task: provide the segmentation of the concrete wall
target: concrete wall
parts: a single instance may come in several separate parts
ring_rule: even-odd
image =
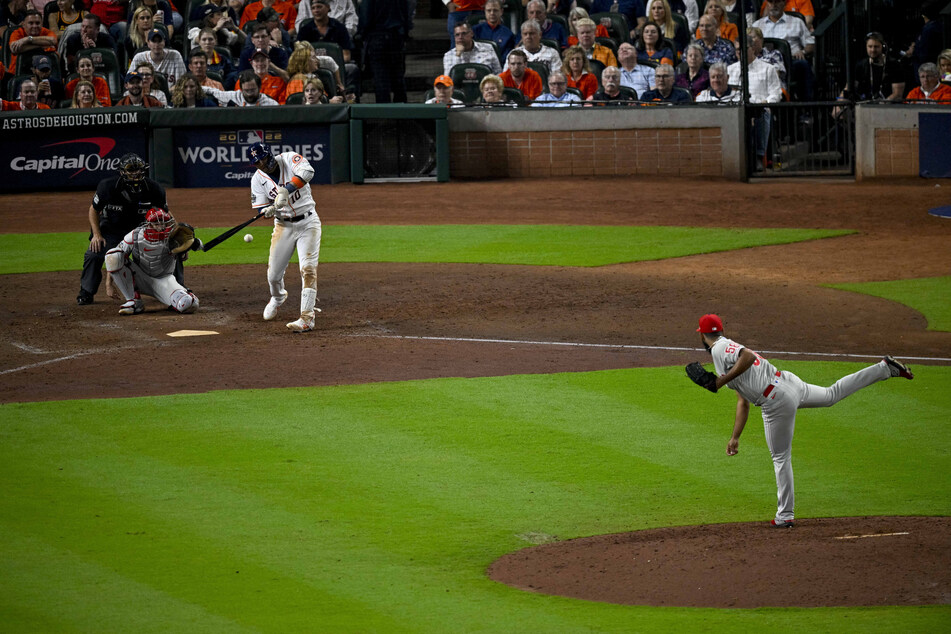
[[[449,113],[450,147],[450,171],[453,178],[540,177],[555,176],[628,175],[709,176],[735,180],[742,178],[744,169],[741,148],[741,108],[725,106],[696,106],[689,108],[665,107],[599,108],[596,113],[590,108],[577,108],[454,110]]]
[[[919,176],[919,145],[918,114],[924,112],[951,113],[951,107],[944,105],[894,105],[860,104],[856,106],[856,180],[874,178]]]

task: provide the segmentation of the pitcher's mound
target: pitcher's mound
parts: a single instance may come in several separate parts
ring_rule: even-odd
[[[489,578],[527,591],[621,604],[667,606],[747,608],[951,604],[951,517],[862,517],[797,520],[795,528],[781,529],[770,527],[768,522],[673,527],[577,539],[532,547],[504,556],[489,566]]]

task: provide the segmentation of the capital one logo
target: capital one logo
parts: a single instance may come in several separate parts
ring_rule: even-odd
[[[43,149],[66,145],[61,151],[68,152],[63,154],[54,153],[50,156],[34,159],[23,156],[15,156],[10,163],[11,170],[21,172],[32,172],[38,174],[53,170],[75,170],[67,177],[71,179],[86,171],[95,172],[115,169],[118,158],[106,158],[116,145],[115,139],[104,137],[90,137],[52,143],[40,147]],[[82,145],[93,146],[94,149],[85,149]],[[74,154],[69,150],[76,150],[79,154]],[[80,144],[77,148],[68,147]]]

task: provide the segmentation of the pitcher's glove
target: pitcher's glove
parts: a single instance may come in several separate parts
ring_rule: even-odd
[[[714,393],[717,393],[716,379],[716,375],[708,371],[698,362],[693,362],[685,366],[685,370],[688,377],[696,384]]]
[[[177,223],[176,227],[170,235],[168,239],[168,244],[170,249],[173,254],[180,254],[192,248],[196,241],[193,227],[185,223]]]

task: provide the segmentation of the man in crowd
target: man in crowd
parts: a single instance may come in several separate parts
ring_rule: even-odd
[[[17,61],[19,55],[27,53],[46,52],[51,53],[55,52],[57,44],[57,36],[50,30],[42,27],[42,14],[35,10],[27,10],[22,25],[10,34],[9,47],[12,54],[10,64],[10,69],[19,74],[23,74],[27,69],[18,68]]]
[[[358,22],[358,18],[353,0],[330,0],[330,17],[345,25],[350,37],[353,38],[357,32]],[[311,4],[305,1],[297,5],[298,15],[295,25],[299,35],[303,23],[306,19],[314,17]]]
[[[532,107],[569,107],[573,104],[582,105],[582,99],[575,94],[567,91],[567,80],[564,74],[559,71],[556,71],[549,75],[548,82],[549,92],[541,95],[532,103]]]
[[[541,29],[535,20],[526,20],[520,27],[522,38],[520,46],[513,50],[521,50],[526,54],[528,62],[540,62],[546,64],[550,74],[561,70],[562,64],[561,56],[558,51],[541,43]]]
[[[579,43],[589,60],[595,60],[601,62],[605,67],[610,66],[619,66],[616,57],[611,49],[596,42],[596,25],[593,20],[583,18],[576,21],[575,26]]]
[[[515,35],[507,26],[502,23],[502,17],[503,13],[501,0],[486,0],[484,10],[486,20],[472,27],[473,35],[477,39],[494,41],[498,46],[503,59],[507,58],[509,53],[516,45]]]
[[[600,102],[614,102],[609,105],[625,105],[625,102],[636,100],[637,96],[632,97],[621,92],[621,72],[617,67],[611,66],[606,66],[602,72],[601,81],[602,89],[595,93],[593,97],[593,101]]]
[[[466,23],[469,16],[482,11],[485,0],[442,0],[447,7],[448,11],[447,29],[449,34],[451,47],[456,46],[455,35],[455,29],[459,24]]]
[[[513,49],[507,57],[507,70],[501,73],[500,77],[506,87],[515,88],[521,91],[527,101],[535,100],[543,91],[543,83],[539,74],[527,66],[528,59],[523,49]]]
[[[257,106],[278,106],[279,103],[267,95],[262,93],[260,78],[251,70],[241,72],[239,78],[240,90],[223,91],[212,88],[202,87],[206,94],[218,100],[220,106],[252,107]]]
[[[144,91],[142,78],[135,69],[126,74],[125,81],[126,96],[116,102],[115,106],[140,106],[152,108],[153,107],[161,108],[164,105],[157,99]]]
[[[559,23],[553,21],[548,17],[546,3],[541,0],[530,0],[525,7],[527,20],[533,20],[540,26],[541,32],[541,38],[553,40],[557,42],[559,50],[564,49],[568,44],[568,34],[565,28]]]
[[[265,8],[273,9],[277,14],[281,27],[292,35],[296,34],[296,26],[297,10],[292,2],[285,0],[257,0],[259,1],[249,3],[244,7],[239,24],[242,29],[246,26],[248,22],[256,20],[260,21],[259,12]]]
[[[252,71],[258,77],[260,88],[260,93],[272,98],[276,103],[281,103],[285,97],[287,83],[282,79],[269,73],[269,59],[267,53],[262,49],[258,49],[251,58]],[[241,90],[242,82],[238,81],[235,86],[236,92]]]
[[[23,81],[20,86],[20,97],[19,101],[12,101],[2,100],[2,111],[15,111],[42,110],[51,109],[46,105],[38,102],[38,88],[36,83],[31,77]]]
[[[866,37],[865,43],[867,56],[863,58],[856,64],[852,79],[852,85],[851,90],[847,89],[840,94],[840,98],[858,101],[880,100],[895,101],[901,101],[905,91],[905,83],[902,69],[896,61],[888,59],[884,53],[885,47],[884,36],[877,32],[871,32]]]
[[[618,47],[618,55],[621,78],[621,85],[633,89],[639,96],[644,94],[656,85],[655,69],[651,66],[637,64],[637,50],[632,44],[625,42]]]
[[[796,87],[795,100],[813,101],[815,77],[810,62],[806,59],[813,54],[815,49],[815,39],[802,19],[784,13],[785,0],[767,0],[767,11],[764,17],[756,21],[753,25],[761,30],[764,37],[769,38],[785,39],[789,43],[793,59],[791,64],[792,82]]]
[[[65,90],[62,82],[52,77],[52,64],[50,58],[46,55],[37,55],[32,58],[32,77],[38,88],[38,95],[37,99],[38,103],[43,104],[51,108],[55,108],[59,107],[60,102],[65,99]]]
[[[76,56],[81,50],[96,48],[116,49],[116,43],[110,35],[100,30],[101,21],[99,17],[90,13],[83,17],[80,29],[67,37],[65,45],[65,56],[69,72],[76,72]]]
[[[453,97],[454,83],[451,78],[445,75],[439,75],[434,82],[434,96],[425,102],[427,104],[443,104],[449,107],[463,107],[465,103]]]
[[[195,78],[199,86],[214,88],[220,90],[224,89],[223,85],[219,82],[207,76],[207,55],[198,48],[191,53],[188,64],[189,71]]]
[[[283,47],[272,45],[272,39],[265,24],[258,24],[251,29],[250,44],[245,46],[241,53],[236,71],[241,72],[251,69],[251,56],[255,54],[257,50],[262,49],[267,52],[269,60],[269,71],[281,76],[286,81],[290,78],[286,76],[285,68],[287,68],[289,57],[287,52]]]
[[[640,95],[640,100],[646,102],[685,103],[692,103],[693,100],[689,91],[685,89],[674,86],[674,67],[668,64],[661,64],[655,71],[656,88],[648,91]]]
[[[696,99],[697,103],[711,103],[727,104],[740,103],[742,100],[742,96],[739,90],[734,90],[731,86],[729,80],[730,73],[726,65],[722,62],[718,62],[709,68],[710,87],[699,93]]]
[[[376,103],[406,102],[405,63],[405,42],[411,29],[411,18],[407,0],[362,0],[360,4],[359,32],[365,44],[366,62],[373,75]]]
[[[719,26],[716,18],[709,14],[705,14],[699,18],[698,29],[700,37],[696,42],[702,46],[704,51],[704,63],[711,65],[718,62],[729,64],[734,63],[737,59],[736,51],[732,42],[719,36]]]
[[[937,65],[929,62],[921,65],[918,70],[918,74],[921,85],[911,90],[906,97],[906,102],[940,102],[946,105],[951,105],[951,86],[940,83],[940,75]]]
[[[487,43],[475,42],[471,27],[464,22],[456,25],[454,30],[455,38],[455,46],[444,54],[443,58],[444,74],[449,76],[454,65],[465,63],[479,63],[488,66],[493,74],[499,74],[501,70],[500,63],[493,47]]]
[[[157,73],[163,73],[170,87],[187,71],[181,55],[177,50],[167,48],[167,35],[164,29],[156,27],[149,32],[148,39],[149,50],[138,53],[134,56],[128,70],[135,70],[140,62],[150,62]]]

